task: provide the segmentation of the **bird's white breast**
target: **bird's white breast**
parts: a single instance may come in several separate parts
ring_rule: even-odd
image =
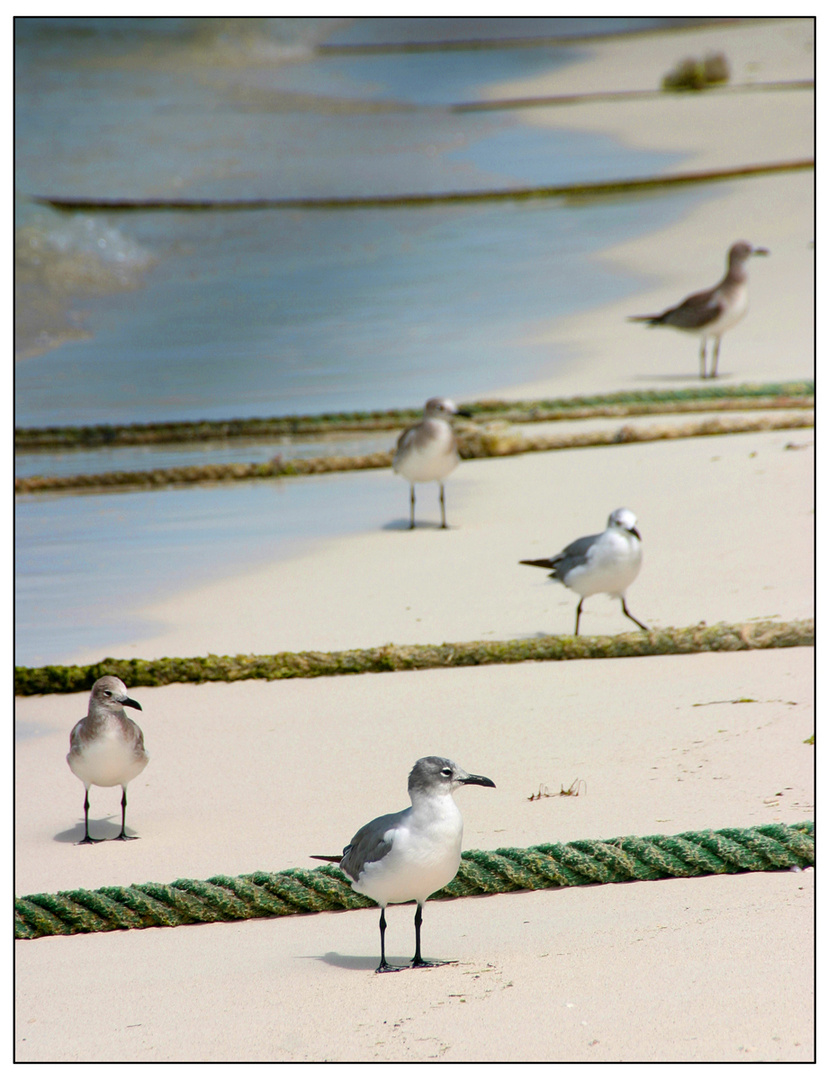
[[[429,418],[413,429],[406,433],[395,455],[393,464],[394,470],[413,483],[436,481],[444,479],[459,463],[455,436],[448,422],[435,418]]]
[[[746,315],[748,308],[748,292],[746,283],[742,283],[732,288],[727,297],[727,305],[725,310],[719,318],[705,326],[701,332],[705,336],[719,336],[737,323]]]
[[[67,760],[73,773],[87,785],[92,784],[103,787],[126,785],[142,771],[147,761],[147,755],[137,755],[133,741],[125,739],[120,725],[113,723],[104,726],[93,739],[81,744],[80,748],[69,753]]]
[[[607,593],[615,598],[621,596],[639,573],[642,559],[641,542],[624,529],[611,528],[604,532],[590,550],[589,557],[585,563],[572,569],[566,576],[565,585],[584,597],[599,593]]]
[[[414,809],[395,830],[389,830],[388,838],[392,839],[392,849],[381,861],[365,864],[358,880],[353,886],[356,891],[369,896],[380,904],[401,903],[412,900],[424,903],[428,896],[445,886],[454,878],[460,863],[463,827],[461,813],[451,797],[445,797],[437,801],[438,805]]]

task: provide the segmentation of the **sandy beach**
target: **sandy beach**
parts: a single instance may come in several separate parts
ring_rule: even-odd
[[[141,841],[81,847],[83,787],[64,765],[69,731],[86,710],[87,694],[17,698],[15,892],[27,893],[311,866],[310,852],[340,850],[365,820],[406,805],[406,773],[423,754],[443,754],[498,784],[459,792],[466,849],[807,821],[814,812],[813,649],[518,665],[284,681],[132,688],[151,761],[129,788],[128,826]],[[424,955],[457,964],[378,977],[377,910],[17,942],[17,1061],[812,1061],[814,1056],[813,873],[784,871],[510,894],[427,904],[423,929]],[[110,654],[151,658],[505,639],[572,632],[577,596],[518,560],[550,555],[578,536],[602,530],[610,510],[625,504],[637,513],[644,546],[644,568],[626,596],[631,612],[653,628],[813,616],[814,432],[805,429],[554,452],[462,463],[446,483],[450,529],[406,530],[408,487],[389,472],[372,476],[387,515],[357,536],[315,542],[291,557],[175,595],[142,611],[159,629]],[[697,380],[697,340],[625,322],[627,315],[663,308],[720,278],[728,245],[743,237],[773,252],[751,265],[751,312],[722,344],[722,383],[813,378],[813,172],[798,172],[708,185],[677,225],[604,252],[601,259],[645,283],[636,299],[549,324],[541,340],[565,344],[570,361],[553,380],[502,389],[512,398],[693,385]],[[604,132],[687,154],[677,169],[725,167],[813,156],[812,95],[782,91],[744,98],[735,94],[527,110],[526,122]],[[812,25],[794,20],[600,42],[544,83],[498,86],[493,98],[651,88],[683,56],[722,50],[732,59],[734,81],[813,78]],[[596,596],[585,601],[581,632],[611,634],[633,629],[615,600]],[[92,788],[91,831],[114,836],[120,821],[120,790]],[[413,948],[412,906],[389,908],[388,957],[408,960]],[[440,520],[435,490],[417,497],[426,527]],[[97,662],[104,654],[79,652],[66,662]],[[580,779],[578,796],[555,794]]]

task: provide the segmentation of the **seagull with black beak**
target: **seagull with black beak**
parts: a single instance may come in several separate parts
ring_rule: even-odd
[[[416,901],[415,926],[415,953],[411,966],[415,968],[436,966],[436,962],[423,960],[421,949],[422,910],[427,898],[451,882],[460,866],[463,825],[461,814],[452,796],[457,787],[473,785],[495,788],[495,783],[486,777],[470,774],[445,757],[430,756],[417,760],[409,775],[408,788],[411,804],[406,810],[378,817],[362,827],[345,848],[341,856],[311,856],[315,859],[338,863],[357,892],[373,899],[381,908],[380,922],[381,955],[377,973],[401,970],[388,964],[385,955],[386,905]]]
[[[621,600],[623,613],[643,630],[649,629],[631,614],[626,606],[625,591],[638,575],[642,559],[642,547],[636,517],[628,508],[620,508],[610,513],[605,532],[578,538],[553,557],[534,560],[520,560],[521,564],[551,569],[550,578],[560,581],[567,587],[578,593],[581,597],[576,611],[575,636],[579,634],[579,623],[584,599],[600,592]]]
[[[100,843],[103,838],[94,839],[88,834],[89,786],[111,787],[120,785],[122,789],[122,825],[117,839],[127,841],[138,837],[125,834],[125,819],[128,783],[142,772],[149,759],[144,747],[143,734],[140,728],[124,711],[124,705],[141,711],[141,705],[129,697],[125,684],[116,676],[108,675],[96,680],[91,691],[87,715],[75,725],[70,736],[70,751],[66,758],[70,769],[85,785],[84,813],[85,817],[85,834],[80,844]]]

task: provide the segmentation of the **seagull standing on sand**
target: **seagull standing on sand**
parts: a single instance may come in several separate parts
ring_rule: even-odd
[[[338,863],[352,883],[353,890],[373,899],[381,908],[380,922],[381,956],[377,972],[402,970],[387,964],[385,956],[385,909],[388,904],[416,900],[415,927],[416,948],[411,967],[436,966],[422,958],[420,936],[423,905],[428,897],[449,883],[455,876],[460,865],[463,820],[451,793],[460,786],[475,785],[495,788],[495,784],[487,777],[469,774],[449,759],[429,755],[418,760],[409,774],[408,787],[411,806],[401,812],[383,815],[363,826],[344,849],[342,856],[311,856],[316,859]]]
[[[644,630],[649,629],[630,613],[625,602],[625,591],[638,575],[642,559],[641,537],[636,527],[637,518],[628,508],[618,508],[610,514],[606,529],[603,533],[580,538],[572,542],[558,554],[550,558],[535,560],[520,560],[521,564],[552,569],[550,576],[581,595],[577,609],[574,634],[578,635],[582,605],[585,598],[598,593],[606,593],[615,598],[620,598],[624,614]]]
[[[714,288],[690,295],[677,306],[666,310],[658,315],[628,317],[630,321],[643,321],[652,326],[664,325],[701,336],[700,362],[701,378],[716,378],[721,336],[744,317],[748,307],[747,272],[744,265],[752,255],[764,256],[770,254],[767,249],[753,247],[749,242],[739,241],[729,249],[727,274]],[[715,343],[710,374],[707,376],[707,338],[713,338]]]
[[[87,716],[76,724],[70,735],[70,751],[66,758],[70,769],[85,784],[85,835],[80,844],[98,843],[104,838],[94,839],[88,834],[89,786],[113,787],[118,785],[122,786],[122,824],[118,840],[128,840],[138,838],[125,834],[126,792],[128,783],[144,770],[149,758],[144,748],[143,735],[139,726],[127,716],[123,709],[124,705],[141,710],[141,705],[129,697],[124,683],[115,676],[107,675],[97,680],[91,690]]]
[[[399,438],[393,460],[393,469],[410,482],[410,529],[415,529],[415,483],[438,481],[440,485],[441,527],[446,528],[445,501],[443,480],[459,463],[457,440],[448,418],[453,415],[470,416],[467,411],[459,409],[451,400],[444,398],[433,398],[426,401],[423,420],[405,430]]]

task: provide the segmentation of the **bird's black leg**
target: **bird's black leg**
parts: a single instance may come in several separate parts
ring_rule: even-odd
[[[707,378],[706,367],[707,338],[703,337],[702,340],[700,352],[700,377],[703,379]]]
[[[419,902],[416,909],[414,921],[415,929],[415,955],[412,962],[412,967],[432,966],[422,959],[421,952],[421,936],[422,914],[422,906]]]
[[[410,529],[415,529],[415,486],[412,482],[410,486]]]
[[[128,836],[125,832],[125,817],[127,801],[126,791],[126,787],[122,787],[122,799],[121,803],[122,807],[122,824],[121,831],[116,839],[123,840],[129,840],[139,838],[135,836]]]
[[[77,844],[91,844],[101,842],[101,840],[95,839],[89,835],[88,824],[89,800],[87,787],[85,794],[84,806],[85,818],[85,833],[84,838]]]
[[[421,951],[422,906],[419,902],[416,909],[414,921],[415,929],[415,955],[412,962],[412,967],[416,968],[421,967],[443,966],[447,963],[454,963],[451,961],[426,961],[422,958]]]
[[[579,624],[581,613],[583,601],[584,598],[582,597],[579,602],[576,612],[576,619],[574,635],[578,637],[579,629]]]
[[[385,912],[385,908],[382,906],[379,923],[381,942],[381,961],[375,973],[389,972],[402,970],[401,969],[387,964],[385,957],[385,933],[386,927]]]
[[[710,377],[713,378],[717,377],[718,362],[721,337],[719,336],[715,338],[715,343]]]
[[[441,516],[441,526],[443,529],[447,528],[446,521],[445,502],[444,485],[441,481],[440,486],[440,494]]]
[[[639,626],[643,630],[648,631],[649,629],[646,625],[642,623],[638,620],[631,614],[627,608],[624,598],[622,596],[621,601],[622,605],[622,609],[625,615]]]

